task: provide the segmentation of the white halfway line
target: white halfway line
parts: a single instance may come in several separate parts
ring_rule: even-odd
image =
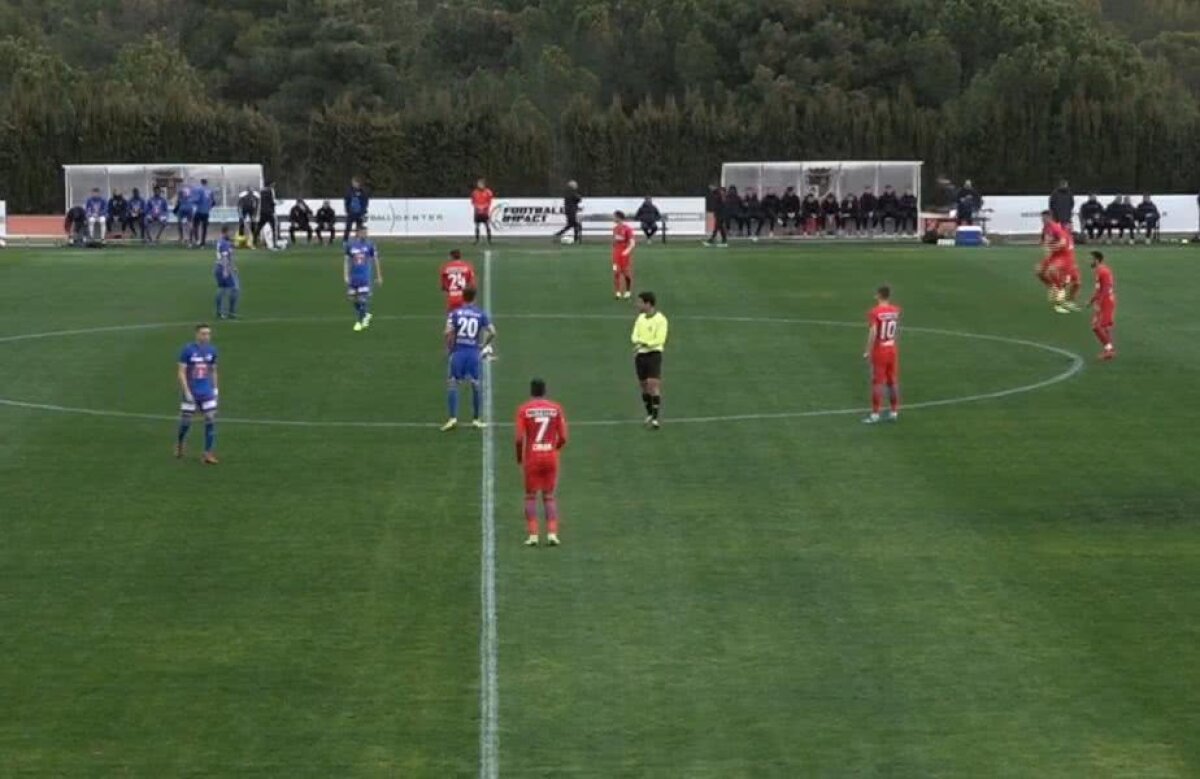
[[[494,361],[489,361],[484,364],[482,386],[483,418],[487,424],[482,436],[480,590],[481,598],[480,653],[480,779],[497,779],[499,775],[498,639],[496,589],[495,484],[495,447],[493,389]],[[485,311],[491,313],[491,297],[492,251],[486,249],[483,256],[482,302]]]

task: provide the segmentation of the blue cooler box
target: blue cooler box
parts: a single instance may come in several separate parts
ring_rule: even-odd
[[[955,236],[955,246],[980,246],[984,245],[982,228],[975,226],[960,226],[956,229]]]

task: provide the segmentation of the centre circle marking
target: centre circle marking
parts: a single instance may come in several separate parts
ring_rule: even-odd
[[[904,411],[981,402],[1040,390],[1073,378],[1083,369],[1084,359],[1076,353],[1059,347],[1025,339],[934,328],[906,326],[905,331],[1021,346],[1060,356],[1071,362],[1066,369],[1048,378],[1032,383],[983,393],[904,404]],[[228,417],[221,416],[222,423],[286,427],[319,428],[438,429],[438,422],[393,421],[326,421]],[[668,424],[692,424],[766,420],[780,420],[857,414],[864,413],[867,409],[857,406],[851,407],[790,412],[774,412],[667,418]],[[0,398],[0,406],[90,416],[158,421],[177,421],[178,415],[142,413],[107,409],[93,409],[5,398]],[[194,322],[188,321],[107,326],[4,336],[0,336],[0,344],[74,336],[194,326]],[[752,324],[772,324],[823,327],[861,328],[863,323],[812,319],[730,316],[678,315],[671,318],[678,321],[721,322]],[[511,314],[498,317],[501,321],[517,319],[532,320],[585,319],[628,320],[626,316],[607,314]],[[278,317],[238,320],[234,327],[260,324],[311,323],[344,321],[346,317],[321,316],[317,317]],[[643,424],[639,418],[573,421],[572,426],[614,426]],[[433,320],[430,315],[377,315],[374,320]],[[511,423],[492,423],[499,427],[511,427]]]

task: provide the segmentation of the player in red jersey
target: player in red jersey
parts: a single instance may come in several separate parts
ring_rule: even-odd
[[[618,210],[613,213],[614,220],[612,256],[612,263],[614,290],[614,295],[617,300],[631,298],[633,253],[636,243],[634,231],[625,221],[625,216],[623,212]]]
[[[442,292],[446,295],[446,307],[448,312],[453,310],[463,305],[463,293],[465,289],[476,287],[476,274],[473,265],[468,261],[463,259],[460,251],[456,249],[450,252],[448,260],[440,267],[440,284]]]
[[[1094,271],[1095,283],[1095,291],[1089,302],[1094,311],[1092,322],[1092,330],[1104,348],[1099,356],[1101,360],[1112,360],[1116,355],[1111,334],[1115,324],[1116,299],[1113,273],[1105,261],[1104,254],[1094,250],[1091,254],[1091,266]]]
[[[863,421],[868,424],[874,424],[882,420],[880,415],[883,391],[887,389],[889,400],[889,411],[886,420],[897,421],[900,401],[898,383],[899,368],[898,353],[898,340],[901,309],[891,302],[891,289],[886,284],[876,290],[876,305],[866,314],[869,327],[864,358],[869,360],[872,368],[871,413]]]
[[[559,451],[566,446],[568,439],[567,421],[562,406],[546,398],[546,383],[540,379],[533,379],[530,384],[531,398],[517,409],[515,420],[515,435],[516,457],[524,472],[525,498],[524,506],[528,537],[525,546],[539,545],[539,527],[537,509],[537,497],[541,494],[546,519],[547,545],[559,546],[559,520],[555,493],[559,470]]]
[[[1048,288],[1048,296],[1056,312],[1065,314],[1079,309],[1075,302],[1080,289],[1080,276],[1075,257],[1074,237],[1069,227],[1057,222],[1050,211],[1043,211],[1043,243],[1046,248],[1046,253],[1042,261],[1037,267],[1037,275]]]
[[[475,240],[475,244],[480,243],[480,225],[484,225],[489,246],[492,242],[492,234],[490,224],[490,218],[494,194],[492,190],[488,188],[485,180],[481,178],[477,182],[475,187],[470,196],[473,211]]]

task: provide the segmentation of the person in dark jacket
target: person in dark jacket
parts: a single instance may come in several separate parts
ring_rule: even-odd
[[[867,186],[859,197],[859,211],[858,222],[860,231],[866,234],[871,234],[876,230],[879,224],[878,207],[878,200],[871,187]]]
[[[239,234],[257,235],[256,223],[259,206],[259,199],[254,191],[247,189],[240,194],[238,201],[239,221],[238,230]]]
[[[969,178],[956,193],[955,201],[957,224],[962,225],[973,225],[976,216],[982,204],[982,199]]]
[[[705,196],[705,208],[706,228],[711,231],[715,228],[717,216],[721,212],[722,208],[723,193],[720,191],[720,187],[715,183],[709,185],[708,190]]]
[[[259,205],[258,221],[255,225],[254,236],[255,244],[259,243],[264,225],[269,225],[271,237],[271,246],[267,247],[273,249],[279,239],[278,225],[276,217],[276,198],[273,183],[269,183],[260,190],[258,197]]]
[[[82,247],[87,243],[87,213],[81,205],[75,205],[68,210],[64,220],[64,229],[69,246]]]
[[[369,196],[358,177],[353,177],[344,199],[344,208],[346,216],[346,222],[343,239],[345,241],[349,241],[352,225],[354,229],[365,227],[368,216],[369,206]]]
[[[1160,213],[1158,207],[1153,202],[1150,195],[1146,194],[1143,198],[1142,202],[1137,205],[1135,211],[1136,222],[1143,228],[1145,242],[1149,244],[1152,239],[1156,239],[1157,230],[1160,219]]]
[[[774,237],[776,224],[780,214],[781,206],[781,202],[779,197],[772,188],[767,188],[761,201],[762,215],[762,221],[759,226],[759,233],[764,223],[766,225],[769,237]]]
[[[647,196],[636,212],[635,217],[638,221],[645,236],[649,239],[653,238],[659,229],[659,223],[662,217],[659,210],[652,201],[651,197]]]
[[[572,180],[567,182],[566,190],[563,200],[563,210],[566,221],[565,226],[555,234],[554,239],[561,239],[568,231],[572,232],[575,243],[581,242],[582,236],[582,228],[578,218],[582,199],[578,191],[578,185],[576,181]]]
[[[107,215],[106,232],[111,233],[114,231],[114,227],[123,231],[123,226],[128,214],[128,202],[122,193],[118,190],[114,190],[107,204]]]
[[[1096,194],[1090,194],[1087,199],[1079,208],[1079,213],[1082,229],[1089,241],[1096,240],[1100,238],[1106,227],[1105,208],[1098,200]]]
[[[743,201],[735,185],[731,185],[726,188],[725,204],[726,232],[736,230],[738,235],[742,235],[745,227],[745,218]]]
[[[303,199],[298,199],[289,211],[289,240],[291,244],[295,244],[297,231],[305,232],[306,236],[306,243],[311,243],[313,232],[311,222],[313,215],[311,209]]]
[[[807,235],[813,234],[817,231],[820,218],[821,208],[820,201],[817,196],[815,189],[811,189],[805,196],[801,204],[800,217],[797,224],[802,224],[803,233]]]
[[[1134,224],[1133,213],[1127,213],[1123,197],[1118,195],[1105,207],[1106,227],[1106,243],[1112,241],[1114,230],[1117,234],[1117,240],[1125,239],[1125,230],[1129,229],[1129,239],[1132,243]]]
[[[315,216],[316,222],[316,235],[319,245],[322,241],[322,234],[324,230],[328,230],[329,236],[328,242],[331,246],[336,234],[336,214],[329,200],[325,200],[317,211]]]
[[[138,188],[134,187],[127,205],[127,212],[122,224],[122,231],[128,229],[133,237],[140,237],[144,239],[145,233],[145,221],[146,203]]]
[[[918,201],[911,189],[906,189],[904,193],[899,199],[899,223],[898,228],[901,233],[917,235],[919,214]]]
[[[899,212],[899,202],[894,190],[891,185],[885,185],[883,193],[879,197],[877,209],[879,222],[881,231],[886,232],[886,222],[890,219],[893,224],[893,231],[895,231],[898,220]]]
[[[831,190],[821,199],[821,220],[824,231],[827,235],[834,235],[837,230],[838,215],[840,210],[839,202],[835,193]]]
[[[725,201],[725,190],[719,187],[713,190],[713,199],[712,225],[711,232],[707,240],[703,242],[703,246],[727,246],[728,240],[726,225],[728,217]],[[719,235],[720,243],[716,242]]]
[[[800,199],[793,187],[789,186],[786,189],[781,200],[781,226],[786,232],[789,227],[798,227],[800,223],[801,203]]]
[[[838,222],[838,228],[845,234],[853,234],[858,232],[858,217],[859,205],[857,196],[852,192],[848,192],[842,199],[840,204]]]
[[[749,231],[753,240],[756,240],[761,234],[765,220],[762,203],[755,189],[749,189],[744,200],[744,205],[746,212],[749,225]]]
[[[1072,227],[1072,216],[1075,204],[1075,200],[1067,180],[1063,179],[1058,187],[1051,194],[1049,198],[1049,209],[1056,222],[1069,229]]]

